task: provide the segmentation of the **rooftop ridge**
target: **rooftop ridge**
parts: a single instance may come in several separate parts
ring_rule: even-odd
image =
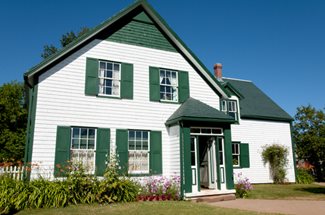
[[[240,79],[227,77],[223,77],[223,79],[233,80],[240,81],[249,82],[253,82],[250,80]]]

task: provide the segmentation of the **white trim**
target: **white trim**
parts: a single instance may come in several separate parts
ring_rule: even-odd
[[[240,81],[249,82],[253,82],[251,80],[239,79],[235,78],[223,77],[223,79],[233,80]]]

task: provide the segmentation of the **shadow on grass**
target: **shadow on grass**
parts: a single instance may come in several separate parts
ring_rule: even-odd
[[[325,196],[325,187],[307,187],[305,188],[296,188],[295,190],[299,191],[303,191],[315,194],[324,194]]]

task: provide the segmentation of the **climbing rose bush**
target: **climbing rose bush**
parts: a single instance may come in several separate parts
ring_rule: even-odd
[[[253,186],[252,185],[247,177],[244,177],[242,173],[237,173],[239,174],[234,174],[235,176],[235,181],[236,197],[241,198],[245,198],[249,195],[249,191],[253,190]]]

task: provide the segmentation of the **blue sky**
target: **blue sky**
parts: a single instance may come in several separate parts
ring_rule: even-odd
[[[149,0],[149,2],[188,46],[212,72],[213,63],[219,62],[223,64],[223,76],[251,80],[292,116],[298,106],[311,104],[319,109],[325,107],[325,0],[251,0],[247,1],[237,0],[189,0],[185,1],[165,0]],[[0,3],[1,48],[0,53],[0,84],[15,80],[22,81],[24,72],[42,60],[40,56],[44,45],[49,44],[58,45],[61,35],[71,30],[78,31],[82,26],[93,27],[110,17],[133,2],[133,0],[95,0],[65,1],[61,0],[51,1],[35,0],[23,1],[5,0]]]

